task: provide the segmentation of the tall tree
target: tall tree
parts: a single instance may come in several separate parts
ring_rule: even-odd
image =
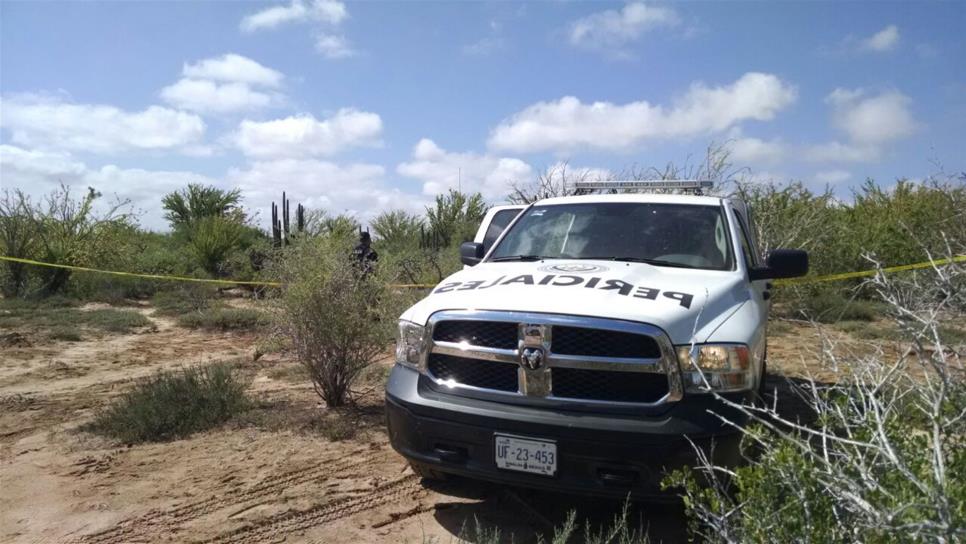
[[[451,189],[446,195],[436,195],[435,206],[427,207],[427,217],[430,228],[446,246],[472,240],[472,239],[486,212],[487,208],[481,194],[477,193],[470,195]]]
[[[184,189],[167,194],[162,198],[162,207],[166,210],[165,217],[175,229],[185,226],[190,226],[202,218],[221,217],[244,220],[244,213],[241,207],[241,195],[240,190],[234,189],[227,191],[211,186],[206,186],[198,184],[190,184]]]

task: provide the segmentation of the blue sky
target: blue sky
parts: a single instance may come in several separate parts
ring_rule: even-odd
[[[950,172],[965,170],[966,82],[966,3],[888,2],[537,2],[363,2],[292,0],[285,2],[0,2],[0,186],[41,195],[61,182],[130,200],[148,228],[165,228],[159,209],[160,196],[191,181],[243,189],[247,205],[266,218],[269,203],[284,190],[311,207],[355,214],[363,221],[386,208],[420,212],[435,194],[457,186],[482,192],[493,203],[503,200],[510,181],[523,183],[565,161],[576,175],[605,176],[631,166],[661,165],[701,156],[710,142],[726,143],[734,163],[750,181],[798,179],[818,188],[829,182],[842,195],[869,176],[889,184],[901,177],[920,179],[936,172],[935,160]]]

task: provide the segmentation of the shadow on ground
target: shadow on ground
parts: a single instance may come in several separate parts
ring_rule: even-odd
[[[453,502],[439,501],[434,508],[434,519],[455,537],[460,536],[468,542],[491,542],[522,543],[537,542],[542,536],[543,542],[551,542],[555,529],[563,526],[570,512],[576,511],[578,529],[572,542],[582,542],[585,526],[595,533],[612,527],[624,508],[624,501],[587,497],[499,485],[454,477],[444,482],[424,481],[424,485],[440,495],[453,497]],[[681,542],[686,540],[686,520],[683,506],[679,501],[659,502],[631,501],[628,505],[628,520],[631,530],[648,536],[651,542]],[[494,529],[499,530],[500,539],[481,539],[478,528],[491,534]]]

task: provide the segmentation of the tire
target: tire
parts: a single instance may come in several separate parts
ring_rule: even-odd
[[[413,472],[424,480],[435,481],[445,481],[449,479],[449,475],[422,464],[410,461],[409,465]]]
[[[767,365],[767,348],[766,346],[763,357],[758,389],[757,389],[755,397],[755,403],[760,406],[765,406],[768,404],[766,400],[767,389],[766,387]]]

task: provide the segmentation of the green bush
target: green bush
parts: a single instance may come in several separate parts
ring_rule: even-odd
[[[204,311],[213,306],[213,300],[217,294],[216,290],[206,285],[186,282],[173,288],[159,291],[153,296],[151,302],[156,314],[166,316],[178,316],[191,313]]]
[[[621,510],[615,514],[610,524],[595,529],[589,524],[585,525],[582,533],[579,529],[576,511],[570,511],[565,521],[553,528],[553,533],[549,541],[550,544],[567,544],[571,542],[581,542],[585,544],[648,544],[650,540],[645,530],[636,526],[630,517],[630,501],[625,501]],[[474,517],[473,524],[464,523],[456,542],[460,544],[498,544],[507,541],[499,527],[491,527],[487,526]],[[545,542],[542,537],[538,535],[537,543]],[[508,542],[514,542],[512,533]]]
[[[860,353],[849,348],[837,349],[834,340],[822,343],[825,368],[843,368],[832,380],[789,382],[790,391],[776,396],[774,404],[739,406],[755,423],[741,432],[746,463],[738,467],[719,467],[705,461],[669,475],[664,484],[682,491],[695,539],[710,542],[959,542],[966,539],[966,387],[958,357],[949,348],[957,339],[947,337],[950,323],[961,323],[964,315],[949,311],[966,293],[953,287],[966,271],[963,267],[947,267],[943,275],[882,277],[869,287],[879,296],[894,328],[891,337],[910,347],[898,352],[887,350]],[[868,327],[868,322],[846,322],[846,326]]]
[[[55,340],[74,342],[82,340],[82,337],[76,329],[72,329],[65,327],[57,327],[48,332],[48,338]]]
[[[179,372],[163,371],[138,383],[108,407],[100,411],[86,429],[128,443],[171,440],[184,437],[219,425],[248,408],[250,403],[245,393],[246,385],[240,379],[231,365],[224,363],[217,363],[206,366],[182,368]]]
[[[341,406],[351,401],[351,388],[365,368],[372,364],[391,344],[395,335],[397,318],[403,307],[403,295],[389,286],[394,280],[383,266],[377,266],[374,272],[363,276],[352,254],[353,240],[347,237],[328,235],[315,238],[305,238],[279,252],[273,262],[272,275],[285,286],[281,290],[276,323],[281,334],[289,339],[297,358],[307,371],[319,395],[331,407]]]
[[[74,307],[75,301],[56,297],[34,301],[19,299],[5,299],[0,306],[5,311],[0,314],[0,326],[12,328],[20,327],[57,332],[60,337],[65,337],[65,331],[81,328],[89,328],[107,332],[128,333],[134,329],[153,326],[153,322],[137,311],[110,308],[93,310],[82,310]]]
[[[245,308],[210,308],[205,310],[184,314],[178,317],[178,324],[187,328],[194,328],[213,329],[226,331],[231,330],[246,330],[255,329],[265,326],[269,323],[269,317],[263,312],[258,310]]]
[[[822,323],[833,323],[839,321],[874,321],[883,315],[882,305],[864,298],[860,298],[854,293],[849,290],[826,284],[801,287],[791,293],[790,300],[798,318],[813,319]],[[783,299],[785,294],[780,295]]]
[[[128,332],[132,329],[137,328],[153,326],[153,322],[142,314],[136,311],[130,310],[104,309],[96,309],[98,310],[83,311],[79,312],[81,318],[81,322],[95,328],[110,332]]]

